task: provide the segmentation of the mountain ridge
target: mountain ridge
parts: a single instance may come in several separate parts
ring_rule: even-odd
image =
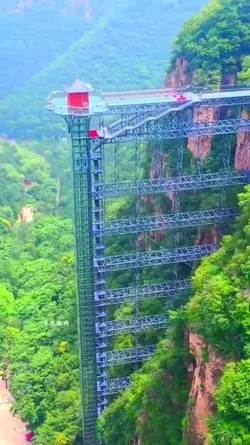
[[[51,90],[60,89],[61,85],[72,82],[77,75],[86,81],[90,81],[95,88],[103,90],[136,89],[159,87],[163,86],[164,72],[166,61],[170,54],[170,45],[184,21],[208,1],[204,0],[198,8],[193,0],[187,5],[184,0],[158,0],[153,3],[135,3],[131,0],[125,2],[121,0],[96,22],[95,27],[90,27],[71,44],[66,51],[54,58],[53,62],[46,66],[4,98],[0,104],[0,116],[2,123],[2,132],[11,137],[27,138],[57,135],[62,134],[62,126],[50,117],[46,116],[45,111],[43,110],[45,98]]]

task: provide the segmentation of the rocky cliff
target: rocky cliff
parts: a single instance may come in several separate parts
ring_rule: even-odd
[[[235,169],[238,170],[249,170],[250,168],[250,132],[246,133],[242,132],[237,134],[237,144],[235,156]],[[250,117],[246,110],[243,110],[241,118],[245,119]]]
[[[182,87],[186,87],[193,84],[195,80],[195,74],[192,72],[191,67],[187,59],[183,57],[178,57],[175,62],[165,81],[165,87],[170,88],[181,89]],[[211,150],[211,143],[212,139],[211,136],[205,136],[203,137],[192,137],[188,139],[188,143],[187,148],[192,152],[195,157],[199,157],[204,160]],[[216,116],[217,110],[209,108],[204,108],[196,111],[195,110],[194,119],[195,122],[210,122],[214,120]]]
[[[222,374],[225,364],[225,360],[217,354],[215,352],[204,340],[200,335],[191,332],[189,335],[189,339],[190,351],[194,358],[193,362],[189,369],[192,382],[189,397],[188,409],[187,411],[188,425],[185,433],[188,445],[208,445],[207,435],[208,431],[208,427],[207,422],[210,416],[215,412],[215,408],[213,396],[217,386],[217,383]]]
[[[165,87],[179,89],[196,83],[196,73],[192,71],[192,66],[185,57],[178,57],[176,60],[165,81]],[[235,166],[236,170],[248,170],[250,167],[250,137],[249,133],[239,133],[237,136],[237,144],[235,154]],[[195,157],[199,157],[203,160],[208,156],[211,150],[212,142],[212,136],[205,136],[203,137],[192,137],[188,139],[187,147],[192,152]],[[194,112],[194,122],[211,122],[219,117],[220,119],[224,119],[230,117],[231,111],[229,107],[223,107],[222,109],[214,108],[203,108]],[[227,74],[223,76],[218,88],[225,88],[225,85],[231,86],[236,83],[237,79],[235,74]],[[247,111],[243,109],[242,116],[243,119],[248,117]]]

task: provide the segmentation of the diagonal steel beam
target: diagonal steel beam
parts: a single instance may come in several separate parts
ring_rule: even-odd
[[[119,378],[116,378],[108,380],[105,383],[100,381],[97,382],[97,386],[98,396],[101,397],[106,397],[112,395],[116,393],[124,390],[130,385],[131,381],[130,377],[123,377]]]

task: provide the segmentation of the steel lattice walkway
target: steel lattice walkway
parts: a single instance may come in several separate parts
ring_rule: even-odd
[[[141,332],[150,330],[163,329],[167,327],[169,323],[169,319],[167,314],[160,314],[154,315],[141,317],[118,321],[109,321],[105,323],[96,323],[96,332],[99,338],[117,335],[137,332]]]
[[[145,267],[169,264],[179,262],[190,262],[198,260],[216,251],[218,245],[214,244],[208,244],[206,245],[202,245],[192,246],[175,249],[171,249],[155,251],[146,251],[133,254],[117,255],[98,259],[97,257],[94,261],[95,270],[99,272],[105,272],[114,271],[138,267]]]
[[[93,196],[96,200],[103,197],[108,198],[120,197],[130,195],[142,195],[159,194],[170,192],[181,192],[193,190],[198,190],[210,188],[228,187],[229,186],[244,185],[248,184],[250,179],[250,174],[247,170],[242,172],[228,172],[210,173],[178,177],[163,178],[152,180],[141,180],[136,182],[130,181],[107,184],[102,185],[97,183],[92,189]]]
[[[103,397],[112,395],[120,391],[122,391],[128,387],[131,381],[132,380],[128,377],[123,377],[121,378],[117,378],[108,380],[105,384],[100,384],[102,383],[98,382],[98,386],[99,394],[102,394]]]
[[[135,348],[129,348],[121,350],[111,351],[107,353],[107,361],[109,366],[111,366],[129,363],[133,363],[147,360],[156,350],[156,345],[149,345],[147,346],[143,346]]]
[[[141,217],[136,219],[134,218],[130,218],[106,222],[103,229],[98,229],[95,224],[93,228],[95,236],[106,236],[126,234],[150,231],[187,227],[204,226],[212,224],[219,224],[232,221],[239,213],[238,209],[231,208],[233,209],[217,209],[183,213],[171,214],[157,216]]]
[[[170,139],[200,136],[230,134],[240,132],[246,132],[250,131],[250,119],[244,119],[231,119],[219,121],[202,123],[198,122],[196,123],[192,122],[181,125],[166,125],[164,121],[161,123],[155,123],[152,125],[148,125],[140,127],[138,123],[133,128],[133,125],[120,129],[119,132],[111,132],[103,130],[103,136],[107,142],[111,143],[139,140],[147,141],[165,139]]]
[[[204,244],[185,247],[180,245],[179,229],[193,227],[203,227],[231,222],[239,214],[238,209],[226,207],[226,188],[250,184],[250,171],[232,171],[232,134],[250,131],[250,119],[242,119],[242,107],[250,104],[250,88],[245,86],[218,90],[217,86],[211,90],[200,87],[191,87],[182,92],[164,89],[156,90],[108,93],[95,95],[90,85],[78,80],[72,85],[65,88],[63,92],[52,92],[46,101],[46,109],[62,116],[66,120],[72,141],[72,153],[74,185],[76,249],[77,261],[79,328],[81,367],[83,434],[84,445],[94,445],[98,443],[96,429],[97,418],[107,406],[109,396],[126,388],[130,383],[130,377],[109,379],[108,367],[131,363],[135,368],[138,363],[147,360],[155,351],[156,345],[139,345],[137,333],[166,329],[170,323],[168,313],[144,316],[139,313],[139,302],[161,298],[166,312],[169,303],[177,302],[192,291],[192,282],[188,279],[178,279],[178,268],[180,263],[185,263],[185,268],[217,250],[218,244]],[[210,136],[223,135],[221,171],[207,173],[203,167],[203,158],[198,146],[195,174],[183,175],[183,153],[188,137]],[[136,241],[133,253],[107,256],[105,249],[106,237],[125,235],[138,240],[141,233],[147,234],[167,229],[173,238],[174,248],[141,251]],[[179,193],[217,188],[220,196],[219,208],[181,213]],[[140,141],[155,141],[158,159],[156,163],[157,179],[141,180],[138,171],[140,162],[138,148]],[[170,214],[147,216],[140,216],[140,196],[172,194],[173,210]],[[133,180],[122,181],[119,176],[118,155],[119,142],[134,141],[135,176]],[[129,217],[107,221],[105,211],[105,199],[132,196],[135,203],[135,214]],[[176,138],[178,142],[176,167],[172,169],[170,177],[164,177],[158,168],[163,154],[158,145],[160,140],[168,140]],[[162,283],[150,283],[140,282],[141,273],[145,268],[171,264],[173,280]],[[202,107],[216,108],[226,106],[235,107],[234,119],[216,119],[216,112],[212,121],[197,122],[197,114]],[[133,271],[135,281],[128,287],[107,290],[107,275],[115,271],[128,270]],[[135,316],[122,320],[109,320],[107,316],[107,306],[132,303],[135,309]],[[104,146],[109,143],[114,144],[115,181],[111,182],[105,179]],[[108,350],[109,341],[114,337],[128,334],[134,338],[134,347],[117,351]]]
[[[140,301],[158,298],[166,298],[171,297],[172,299],[181,295],[189,292],[192,288],[192,284],[191,280],[179,280],[179,281],[140,286],[123,288],[111,290],[107,290],[106,293],[100,292],[95,292],[95,297],[96,305],[100,306],[105,305],[111,305],[125,303],[132,303]]]

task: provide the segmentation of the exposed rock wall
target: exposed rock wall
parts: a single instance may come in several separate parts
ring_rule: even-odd
[[[204,160],[209,154],[211,150],[212,138],[211,136],[203,136],[201,137],[191,137],[188,139],[188,143],[187,147],[192,153],[196,158],[198,157]],[[202,108],[195,111],[194,118],[194,122],[212,122],[216,119],[217,115],[217,109],[213,108]]]
[[[181,58],[177,58],[175,63],[173,67],[168,75],[166,80],[165,83],[165,87],[168,88],[179,88],[192,84],[192,79],[193,77],[192,72],[187,69],[187,67],[189,64],[188,60],[184,57],[179,57]]]
[[[189,66],[188,60],[184,57],[181,57],[176,59],[175,63],[167,77],[164,85],[169,88],[180,88],[192,84],[194,80],[194,76]],[[237,144],[235,158],[235,170],[250,170],[250,133],[238,133],[237,138]],[[204,160],[211,150],[212,140],[212,136],[205,136],[203,137],[192,137],[188,139],[188,149],[192,152],[195,157],[200,157]],[[211,122],[219,117],[221,119],[229,118],[232,113],[232,109],[228,107],[221,107],[221,109],[202,108],[195,113],[194,118],[194,122]],[[219,89],[223,89],[235,85],[236,81],[236,74],[228,74],[223,77]],[[246,118],[249,117],[245,109],[242,114],[242,118]]]
[[[167,154],[158,152],[155,148],[152,153],[150,169],[149,174],[151,181],[161,177],[165,177],[168,175],[167,158]],[[155,248],[155,244],[164,239],[166,239],[166,234],[163,229],[151,232],[150,237],[148,237],[142,233],[137,239],[138,246],[142,247],[143,245],[147,250],[152,250]],[[150,205],[154,210],[154,215],[161,216],[164,212],[162,207],[156,203],[155,199],[156,198],[152,195],[141,197],[142,207],[144,203]],[[171,200],[172,195],[168,192],[167,196]]]
[[[20,222],[29,223],[33,221],[34,215],[34,210],[32,208],[28,207],[23,207],[20,212],[19,215],[19,220]]]
[[[217,243],[218,241],[218,233],[216,229],[217,228],[199,228],[198,230],[197,237],[195,243],[197,245],[210,244]]]
[[[211,347],[207,345],[202,337],[195,333],[189,333],[189,339],[190,351],[194,357],[193,365],[189,368],[192,378],[192,383],[189,396],[190,400],[187,414],[189,421],[186,433],[187,445],[208,445],[207,437],[208,429],[207,421],[215,409],[213,398],[213,395],[216,389],[218,381],[222,374],[226,362],[218,355],[215,352]]]
[[[250,168],[250,133],[246,133],[242,132],[237,134],[237,144],[235,156],[235,169],[238,170],[249,170]],[[244,119],[249,118],[249,115],[246,110],[243,110],[242,114],[242,118]]]
[[[193,74],[188,68],[189,62],[184,58],[177,58],[175,63],[166,80],[165,85],[166,87],[179,88],[193,84]],[[188,139],[188,143],[187,148],[192,152],[195,157],[199,157],[204,160],[211,150],[212,136],[205,136],[203,137],[192,137]],[[195,112],[194,117],[194,122],[212,122],[216,116],[217,110],[210,108],[204,108]]]

